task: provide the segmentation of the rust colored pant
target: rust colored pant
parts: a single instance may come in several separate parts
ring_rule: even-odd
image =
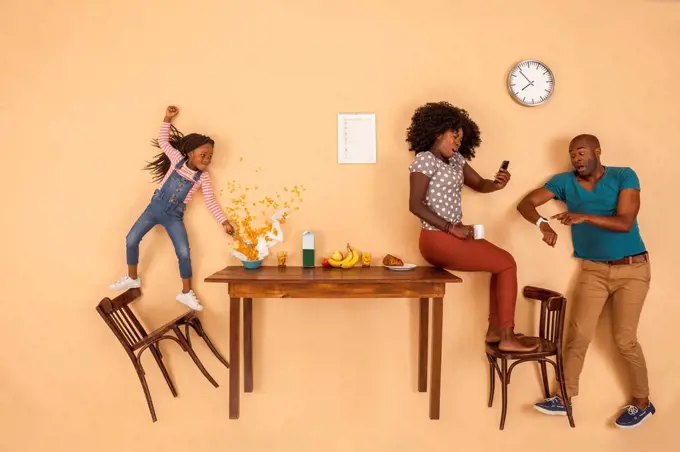
[[[454,271],[469,272],[491,272],[489,310],[489,323],[494,326],[507,327],[514,327],[514,315],[518,288],[516,263],[511,254],[483,239],[475,240],[462,240],[440,231],[434,231],[422,229],[420,237],[420,251],[424,259],[432,265]]]

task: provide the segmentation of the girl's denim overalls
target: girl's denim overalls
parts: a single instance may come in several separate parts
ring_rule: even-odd
[[[142,239],[155,225],[160,224],[165,228],[171,238],[178,260],[181,279],[191,279],[192,273],[188,238],[183,218],[186,205],[184,201],[188,193],[201,176],[202,171],[198,170],[192,180],[188,180],[181,176],[178,171],[188,159],[184,158],[172,169],[172,173],[161,187],[155,191],[150,203],[133,226],[126,237],[127,265],[137,265],[139,258],[139,246]]]

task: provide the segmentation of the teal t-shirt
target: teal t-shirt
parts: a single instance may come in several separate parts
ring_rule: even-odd
[[[640,189],[639,179],[634,171],[627,167],[605,167],[605,173],[595,186],[591,192],[581,186],[577,180],[574,172],[569,172],[558,174],[553,177],[543,186],[554,194],[555,199],[565,202],[569,212],[591,214],[601,216],[616,216],[619,192],[624,189]],[[606,261],[619,259],[624,257],[638,254],[646,251],[639,229],[637,218],[629,232],[615,232],[584,223],[571,226],[574,257],[596,261]]]

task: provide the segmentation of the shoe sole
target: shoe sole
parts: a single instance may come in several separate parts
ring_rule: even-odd
[[[195,311],[201,311],[203,310],[203,306],[199,305],[198,307],[194,307],[178,299],[176,299],[176,301],[186,306]]]
[[[138,284],[135,284],[127,286],[120,288],[113,287],[113,285],[111,285],[108,287],[112,290],[117,291],[122,291],[141,287],[141,283],[136,283]]]
[[[565,416],[567,415],[566,411],[553,411],[540,407],[534,405],[534,408],[538,411],[543,414],[554,416]]]
[[[621,425],[617,423],[615,423],[616,427],[622,429],[633,429],[639,426],[646,420],[650,417],[654,415],[654,413],[650,413],[641,420],[637,424],[629,425]]]

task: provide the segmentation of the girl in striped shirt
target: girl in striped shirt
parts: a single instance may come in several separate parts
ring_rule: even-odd
[[[180,302],[195,310],[203,310],[191,287],[192,272],[188,238],[183,219],[185,208],[195,192],[200,188],[208,209],[223,226],[227,234],[233,235],[235,231],[215,199],[214,192],[207,169],[212,159],[214,142],[210,137],[194,133],[184,136],[170,123],[178,112],[178,108],[169,105],[157,139],[152,143],[163,151],[145,167],[154,175],[154,181],[161,181],[161,185],[154,193],[148,206],[133,226],[126,238],[126,250],[128,274],[109,286],[114,290],[124,290],[141,287],[141,283],[137,269],[139,254],[139,246],[142,239],[153,227],[159,224],[165,228],[171,239],[178,259],[183,288],[176,298]]]

